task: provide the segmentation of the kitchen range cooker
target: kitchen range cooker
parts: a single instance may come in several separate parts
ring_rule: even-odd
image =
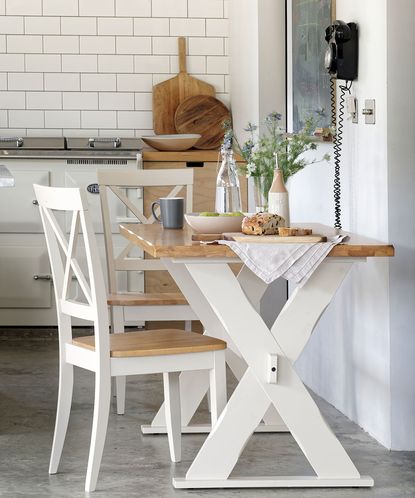
[[[105,255],[98,186],[95,173],[99,169],[125,169],[134,170],[142,168],[142,140],[135,138],[105,137],[0,137],[0,165],[4,165],[14,177],[14,187],[0,189],[0,326],[9,325],[21,326],[56,325],[56,313],[54,308],[52,282],[42,227],[33,190],[34,183],[59,187],[78,187],[85,190],[87,194],[92,218],[104,263]],[[118,233],[118,220],[127,217],[124,207],[114,199],[110,209],[114,223],[113,227],[114,233]],[[142,277],[138,276],[122,286],[127,290],[140,290],[142,283]],[[71,221],[63,216],[59,219],[63,229],[68,230]],[[123,243],[119,235],[115,235],[121,247]]]

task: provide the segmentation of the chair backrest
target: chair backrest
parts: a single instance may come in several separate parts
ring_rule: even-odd
[[[109,205],[109,194],[113,194],[124,204],[131,216],[123,220],[123,222],[150,224],[157,222],[152,213],[148,218],[144,215],[143,210],[133,202],[132,196],[128,197],[128,190],[141,189],[148,187],[172,187],[171,191],[163,197],[175,197],[181,194],[182,190],[186,190],[185,198],[186,212],[191,212],[193,204],[193,169],[159,169],[157,170],[140,170],[136,171],[118,170],[98,170],[98,177],[103,223],[108,273],[109,289],[112,294],[117,292],[117,283],[116,272],[123,271],[148,271],[165,269],[158,260],[146,260],[140,257],[132,257],[131,253],[135,247],[133,243],[126,241],[125,247],[116,256],[114,246]],[[135,199],[144,197],[135,195]]]
[[[34,190],[38,203],[46,240],[52,272],[61,344],[72,341],[71,316],[94,322],[96,352],[109,358],[109,327],[105,284],[96,240],[88,210],[88,205],[85,194],[78,188],[58,188],[34,185]],[[72,212],[72,219],[69,237],[62,230],[55,215],[54,211],[61,211]],[[79,242],[82,237],[83,242],[82,247],[86,257],[87,270],[84,274],[77,258],[77,251],[81,250]],[[77,281],[83,296],[77,297],[70,297],[73,277]]]

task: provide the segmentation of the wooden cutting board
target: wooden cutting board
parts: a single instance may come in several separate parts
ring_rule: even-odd
[[[173,78],[158,84],[153,87],[153,127],[155,134],[173,134],[177,133],[175,126],[174,119],[176,110],[179,104],[189,97],[197,95],[206,95],[215,96],[215,90],[213,86],[189,75],[186,69],[186,43],[185,38],[180,37],[178,41],[179,47],[179,74]]]
[[[175,114],[175,125],[178,133],[199,133],[202,137],[195,143],[194,147],[198,149],[214,149],[219,147],[223,139],[225,131],[223,122],[231,120],[231,114],[227,107],[219,100],[214,97],[205,95],[190,97],[181,103],[178,107]]]
[[[327,238],[328,237],[316,234],[305,236],[289,236],[284,237],[276,235],[268,235],[262,236],[250,235],[246,235],[242,233],[226,233],[222,234],[192,234],[192,240],[195,241],[212,242],[216,240],[231,240],[241,242],[268,243],[289,243],[293,244],[300,243],[308,243],[327,242]]]

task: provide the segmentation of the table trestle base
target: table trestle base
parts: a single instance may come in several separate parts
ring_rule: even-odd
[[[281,479],[262,481],[261,487],[296,487],[322,486],[326,487],[372,485],[372,481],[363,481],[358,471],[337,438],[327,425],[314,401],[294,369],[294,364],[304,348],[319,318],[332,299],[341,283],[353,265],[353,261],[338,261],[334,259],[322,263],[303,287],[296,289],[287,302],[271,328],[267,327],[258,312],[258,308],[244,291],[242,282],[237,280],[227,264],[206,264],[194,262],[186,264],[165,260],[165,265],[209,333],[215,331],[226,339],[231,338],[234,352],[246,361],[247,367],[218,421],[186,473],[186,483],[191,482],[194,487],[217,486],[221,482],[223,486],[238,487],[246,481],[229,478],[248,440],[264,418],[279,416],[286,425],[317,475],[314,479],[297,479],[293,477],[288,481]],[[270,357],[277,366],[277,379],[269,376]],[[259,480],[251,478],[251,487]],[[256,331],[252,335],[245,331]]]
[[[182,434],[206,434],[210,433],[211,429],[211,424],[191,424],[193,425],[183,426],[182,429]],[[288,428],[284,425],[270,425],[262,423],[255,429],[255,433],[287,433],[289,432]],[[167,430],[166,426],[141,425],[141,431],[143,435],[167,434]]]
[[[257,477],[250,476],[248,477],[242,477],[223,479],[208,479],[198,480],[182,478],[173,478],[173,486],[177,489],[192,489],[215,488],[326,488],[324,487],[332,488],[373,487],[374,483],[373,479],[369,476],[361,476],[357,478],[320,478],[316,476],[297,476]]]

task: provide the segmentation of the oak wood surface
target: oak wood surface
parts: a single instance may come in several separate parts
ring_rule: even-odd
[[[186,47],[184,38],[179,38],[179,57],[180,71],[178,75],[153,87],[153,127],[155,134],[172,134],[176,133],[174,118],[176,110],[180,103],[189,97],[197,95],[206,95],[215,96],[215,90],[213,86],[189,75],[186,70]]]
[[[188,305],[187,301],[181,292],[176,292],[170,293],[164,292],[162,293],[157,293],[121,294],[109,294],[107,301],[108,305],[119,306],[144,306],[177,305]]]
[[[191,149],[184,151],[159,151],[149,147],[145,147],[141,150],[144,163],[151,162],[183,162],[181,163],[190,162],[217,162],[219,155],[219,149],[205,150]],[[235,159],[239,162],[243,161],[242,157],[235,153]]]
[[[212,258],[216,257],[237,258],[236,254],[227,246],[219,245],[205,245],[192,241],[193,231],[187,226],[182,230],[165,230],[159,225],[121,224],[120,233],[154,257],[175,257],[179,258],[194,257]],[[345,243],[334,246],[328,256],[332,257],[389,257],[394,256],[394,249],[393,245],[374,240],[366,237],[342,231],[340,233],[348,235],[349,239]],[[298,226],[312,229],[314,233],[318,233],[330,237],[334,236],[337,232],[332,228],[325,225],[302,223]]]
[[[194,146],[197,149],[211,149],[219,147],[223,139],[225,131],[224,123],[231,120],[231,116],[230,112],[227,108],[220,100],[208,95],[197,95],[188,98],[179,104],[176,110],[175,117],[175,126],[178,133],[199,133],[201,137]]]
[[[277,243],[309,243],[326,242],[328,237],[319,234],[299,236],[289,236],[269,235],[265,236],[249,235],[242,233],[205,234],[197,233],[192,235],[192,241],[202,241],[209,242],[217,240],[231,240],[241,242],[268,243],[274,244]]]
[[[203,352],[226,349],[226,343],[218,339],[196,333],[175,329],[163,329],[159,330],[132,332],[128,332],[120,334],[110,334],[110,357],[129,357],[152,356]],[[95,340],[94,336],[85,336],[73,339],[72,343],[77,346],[90,350],[95,350]]]

